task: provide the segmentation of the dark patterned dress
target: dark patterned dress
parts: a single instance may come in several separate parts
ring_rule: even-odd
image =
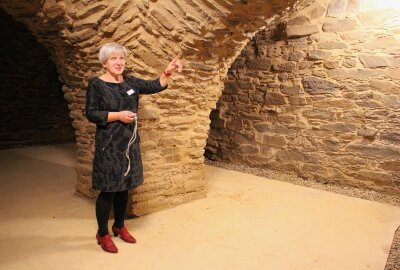
[[[140,94],[150,94],[157,93],[167,88],[161,86],[159,79],[153,80],[144,80],[131,76],[126,76],[123,83],[116,83],[106,82],[96,77],[90,80],[86,94],[86,116],[88,120],[96,124],[95,149],[93,164],[92,185],[93,189],[109,192],[114,192],[127,190],[139,186],[143,181],[143,170],[139,143],[140,139],[137,131],[137,136],[135,141],[128,147],[130,141],[134,138],[135,121],[127,124],[119,121],[107,122],[108,112],[131,111],[137,114]]]

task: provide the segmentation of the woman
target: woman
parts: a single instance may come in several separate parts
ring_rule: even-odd
[[[100,49],[99,59],[105,70],[104,74],[89,81],[86,96],[86,115],[88,119],[96,124],[95,149],[93,164],[92,188],[100,191],[96,203],[96,216],[98,224],[98,230],[96,236],[97,241],[104,251],[117,253],[118,251],[109,234],[108,227],[108,219],[112,206],[114,210],[114,223],[111,229],[115,236],[119,236],[124,241],[130,243],[137,242],[124,225],[125,214],[128,200],[128,190],[136,187],[143,182],[143,173],[139,142],[140,138],[137,129],[137,114],[139,98],[139,94],[152,94],[157,93],[167,88],[168,80],[175,71],[181,72],[183,67],[178,56],[171,61],[160,77],[154,80],[144,80],[131,76],[123,76],[127,54],[125,47],[115,43],[107,43]]]

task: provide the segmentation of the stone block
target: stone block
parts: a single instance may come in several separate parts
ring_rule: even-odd
[[[189,142],[188,139],[187,139],[183,137],[173,137],[169,138],[164,138],[160,139],[159,143],[158,144],[159,147],[176,146],[180,145],[183,146],[187,146]]]
[[[300,169],[299,172],[299,174],[301,177],[315,179],[324,179],[324,177],[328,175],[328,171],[324,165],[320,165],[316,164],[305,163]]]
[[[196,118],[195,116],[189,116],[180,115],[178,114],[168,118],[168,124],[173,126],[182,125],[187,125],[192,124],[195,122]]]
[[[323,60],[331,56],[331,52],[327,52],[322,50],[313,50],[308,53],[308,58],[311,60],[317,61],[318,60]]]
[[[264,133],[271,130],[271,124],[269,123],[256,123],[258,124],[254,124],[254,127],[258,132],[263,133]]]
[[[226,128],[229,130],[236,131],[240,131],[242,128],[242,123],[240,119],[230,119],[232,120],[227,120],[226,124]]]
[[[335,111],[334,113],[331,109],[327,108],[329,106],[326,106],[326,107],[318,109],[308,110],[303,111],[303,116],[310,119],[327,120],[334,120],[335,118]]]
[[[140,120],[156,120],[160,118],[160,116],[157,111],[149,109],[140,109],[138,113],[138,116]]]
[[[353,124],[345,123],[333,123],[331,124],[325,124],[320,126],[321,129],[324,130],[328,130],[334,132],[339,132],[343,133],[348,132],[354,132],[357,130],[357,126]]]
[[[398,110],[396,109],[400,109],[400,98],[398,94],[394,94],[396,95],[387,95],[382,97],[383,105],[388,108]]]
[[[292,162],[290,161],[303,162],[305,161],[305,157],[302,153],[298,151],[288,150],[280,150],[282,151],[278,151],[276,155],[276,159],[279,161]]]
[[[324,23],[322,29],[323,31],[328,32],[342,32],[351,31],[356,29],[357,25],[356,21],[352,19],[338,19],[334,20],[330,19],[327,19]]]
[[[303,62],[299,62],[298,65],[298,69],[301,70],[306,70],[312,67],[313,63],[312,61],[301,61]]]
[[[324,70],[313,70],[312,75],[320,78],[328,78],[327,72]]]
[[[324,41],[326,42],[322,42],[317,46],[321,49],[331,50],[338,49],[344,49],[348,47],[346,43],[337,41]]]
[[[336,68],[340,66],[340,61],[336,60],[328,60],[330,61],[325,61],[323,65],[324,67],[328,69],[332,69]]]
[[[297,119],[295,115],[289,114],[280,114],[277,116],[277,120],[281,123],[285,125],[290,124],[295,124],[297,121]]]
[[[381,163],[380,164],[379,166],[381,169],[393,171],[399,171],[400,165],[400,160],[395,160],[391,161],[385,161]]]
[[[262,104],[264,101],[264,94],[263,92],[255,91],[257,92],[250,93],[250,102],[253,104]]]
[[[43,7],[43,12],[48,18],[52,20],[64,15],[65,11],[65,5],[64,3],[60,3],[58,4],[55,0],[52,0],[44,2]]]
[[[288,100],[291,105],[300,106],[304,106],[310,104],[310,103],[309,99],[308,99],[304,97],[292,96],[288,98]]]
[[[318,108],[324,109],[325,108],[331,108],[349,110],[354,109],[355,105],[354,101],[352,100],[345,99],[341,98],[326,98],[320,101],[316,101],[313,103],[313,107],[317,109]]]
[[[88,5],[84,8],[79,9],[76,15],[77,20],[82,20],[91,16],[95,14],[97,15],[109,7],[106,4],[102,3],[98,3],[96,4]],[[96,17],[95,21],[97,19]]]
[[[380,93],[391,94],[398,94],[398,88],[395,84],[390,81],[385,80],[381,80],[372,79],[369,83],[371,89]]]
[[[322,17],[325,13],[326,12],[326,8],[317,3],[314,3],[310,9],[310,11],[308,13],[311,19],[316,19]]]
[[[248,104],[250,101],[249,94],[247,93],[242,93],[238,98],[239,101],[244,104]]]
[[[274,71],[283,72],[288,72],[293,71],[296,67],[296,63],[294,62],[284,62],[280,63],[274,64],[272,66]]]
[[[275,159],[278,149],[273,148],[275,147],[267,146],[262,146],[260,150],[260,154],[265,158],[263,159]]]
[[[286,104],[286,103],[285,99],[283,95],[278,93],[267,93],[265,97],[265,104],[268,105],[282,105]]]
[[[300,16],[293,18],[289,20],[288,19],[287,25],[291,25],[289,26],[296,25],[301,25],[310,24],[311,22],[311,21],[308,17],[304,16]]]
[[[240,144],[238,145],[245,144],[250,144],[254,143],[255,139],[255,135],[251,133],[247,134],[243,134],[238,132],[234,132],[233,135],[233,139],[232,139],[235,144]]]
[[[251,82],[243,81],[239,81],[239,88],[245,90],[250,90],[254,89],[253,84]]]
[[[342,16],[346,13],[347,9],[347,1],[349,0],[331,0],[328,6],[327,11],[327,16],[332,17],[337,17]]]
[[[150,12],[152,16],[152,17],[160,23],[167,31],[171,31],[174,29],[174,25],[172,24],[168,18],[169,15],[167,14],[164,15],[163,13],[155,9],[154,9]]]
[[[357,66],[358,62],[357,59],[351,58],[347,58],[349,59],[344,59],[342,63],[343,66],[348,68],[352,68]]]
[[[363,41],[369,37],[367,33],[362,32],[358,31],[354,31],[352,32],[347,32],[343,33],[340,35],[343,40],[345,41],[349,41],[358,42]]]
[[[314,34],[319,32],[319,25],[309,24],[307,25],[287,25],[286,28],[286,34],[288,38],[295,38],[307,36]]]
[[[378,185],[379,186],[391,185],[392,184],[392,180],[390,176],[387,172],[378,171],[376,170],[362,169],[351,175],[358,180],[362,180],[371,181]]]
[[[381,68],[380,70],[376,69],[363,69],[365,68],[350,69],[350,70],[342,68],[337,68],[335,69],[327,70],[328,75],[330,78],[341,79],[347,79],[354,80],[367,81],[372,78],[377,77],[384,76],[384,72]]]
[[[279,162],[273,164],[273,167],[275,170],[282,171],[289,174],[296,174],[296,173],[298,170],[297,165],[292,162],[290,163],[282,162],[277,163]]]
[[[146,153],[148,150],[152,150],[156,149],[157,145],[154,141],[150,141],[148,140],[146,141],[142,140],[140,146],[140,148],[142,153]]]
[[[394,68],[398,66],[398,62],[397,61],[394,57],[390,56],[367,55],[361,55],[360,54],[359,59],[366,69],[367,68],[386,68],[384,67]]]
[[[71,41],[75,43],[79,43],[89,39],[97,35],[97,30],[90,28],[89,29],[85,29],[81,31],[75,32],[72,33],[70,37]]]
[[[282,147],[286,145],[287,145],[287,141],[284,136],[280,135],[276,136],[264,134],[263,137],[263,143],[267,145],[272,145]]]
[[[294,95],[298,95],[300,92],[301,91],[301,87],[298,85],[294,85],[296,86],[289,87],[285,87],[281,89],[281,91],[282,93],[290,96]]]
[[[358,143],[357,143],[349,145],[345,150],[353,154],[357,154],[363,156],[376,157],[386,159],[400,159],[400,151],[399,151],[395,149],[394,150],[392,146],[387,146],[375,144],[374,145]]]
[[[252,59],[246,62],[246,66],[250,69],[261,70],[269,70],[272,64],[270,59],[266,58],[261,58],[263,59],[256,58],[258,59]]]
[[[357,132],[358,135],[361,136],[365,138],[371,139],[375,138],[376,134],[377,135],[378,132],[379,131],[373,128],[361,128],[363,129],[359,129]]]
[[[383,139],[394,143],[399,144],[400,140],[400,133],[394,132],[390,132],[388,133],[384,133],[381,135],[381,139]]]
[[[289,61],[296,61],[296,62],[304,59],[306,55],[303,51],[294,51],[289,54]]]
[[[254,146],[250,145],[240,145],[237,149],[240,153],[246,155],[246,154],[253,155],[258,154],[260,151],[259,147]]]
[[[237,93],[238,89],[238,85],[237,82],[233,81],[226,81],[224,84],[224,93],[226,94],[230,94]]]
[[[393,53],[394,52],[398,51],[399,46],[400,48],[400,43],[398,39],[397,39],[395,35],[391,36],[387,36],[370,39],[368,41],[360,43],[357,47],[357,49],[360,48],[360,51],[367,49],[368,50],[379,50],[379,51],[383,49],[384,51]]]
[[[329,80],[318,78],[314,76],[308,76],[310,77],[305,77],[303,80],[303,87],[305,91],[311,94],[328,94],[333,92],[339,89],[340,85],[337,83]]]

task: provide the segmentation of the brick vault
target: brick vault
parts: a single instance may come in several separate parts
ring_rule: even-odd
[[[7,0],[0,3],[0,7],[16,20],[24,23],[28,28],[49,51],[58,71],[75,129],[78,152],[76,191],[91,197],[95,195],[91,188],[91,176],[95,125],[89,124],[84,115],[85,89],[89,78],[102,70],[96,57],[100,46],[106,42],[115,41],[124,45],[129,49],[128,68],[133,74],[145,78],[153,78],[159,74],[171,58],[177,53],[182,54],[186,67],[185,71],[174,79],[169,90],[155,96],[142,97],[139,123],[141,127],[142,149],[146,182],[135,191],[129,211],[137,216],[204,196],[204,160],[203,155],[210,123],[209,114],[215,106],[223,88],[223,81],[230,66],[252,36],[275,17],[285,16],[296,5],[295,0],[258,0],[248,1],[218,0],[187,0],[183,1],[171,0],[102,0],[44,0],[40,1],[14,0]],[[302,4],[297,4],[296,9],[302,9]]]

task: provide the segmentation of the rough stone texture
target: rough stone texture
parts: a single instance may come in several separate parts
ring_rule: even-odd
[[[145,78],[154,78],[160,74],[170,59],[177,53],[182,54],[186,65],[184,73],[175,77],[168,91],[154,96],[141,97],[141,107],[139,111],[139,124],[141,128],[141,139],[143,143],[143,155],[145,183],[132,192],[129,212],[140,215],[204,196],[204,159],[203,155],[209,128],[209,115],[220,96],[228,69],[251,37],[262,27],[270,24],[273,16],[281,16],[287,7],[292,7],[296,1],[264,0],[247,1],[225,0],[208,1],[198,0],[179,1],[173,0],[123,0],[83,0],[35,0],[31,1],[17,0],[0,1],[0,6],[17,20],[22,21],[49,50],[56,64],[75,129],[78,149],[77,191],[93,198],[95,194],[91,189],[90,163],[92,163],[94,147],[94,127],[84,116],[85,92],[88,78],[101,72],[102,68],[97,59],[97,53],[101,45],[109,41],[116,41],[126,46],[131,52],[127,60],[129,70],[135,75]],[[293,11],[305,7],[300,3]],[[171,143],[172,138],[180,139]],[[145,117],[141,118],[143,109]]]
[[[31,145],[75,142],[74,130],[72,126],[72,119],[68,116],[69,112],[67,103],[63,96],[62,85],[58,80],[58,76],[55,64],[51,60],[48,53],[44,47],[38,43],[30,31],[21,23],[14,20],[0,9],[0,40],[5,41],[0,44],[1,65],[0,65],[0,149]]]
[[[212,128],[207,142],[206,155],[212,160],[236,163],[294,174],[307,179],[345,185],[400,195],[400,143],[400,80],[398,64],[400,57],[397,44],[400,33],[395,31],[396,25],[379,23],[366,26],[357,15],[348,12],[358,10],[358,4],[353,1],[324,1],[320,0],[293,14],[289,22],[303,22],[303,26],[315,25],[329,32],[321,32],[296,38],[275,37],[276,29],[272,26],[261,32],[246,47],[235,62],[246,63],[242,66],[233,64],[226,82],[234,91],[224,91],[217,105],[217,112],[210,115]],[[249,70],[246,65],[256,60],[268,59],[273,63],[269,70]],[[330,16],[323,17],[313,16],[315,10],[324,6],[326,12],[319,12]],[[234,120],[241,123],[227,130],[223,125]],[[243,152],[238,151],[242,145],[251,145],[251,151]],[[277,68],[278,64],[291,62],[291,68]],[[251,82],[252,87],[245,89],[241,87],[241,82]],[[237,141],[237,134],[246,135],[247,141]],[[341,17],[349,15],[350,20]],[[222,125],[214,125],[215,120]],[[257,98],[240,98],[244,96]],[[350,32],[340,33],[345,30]]]

